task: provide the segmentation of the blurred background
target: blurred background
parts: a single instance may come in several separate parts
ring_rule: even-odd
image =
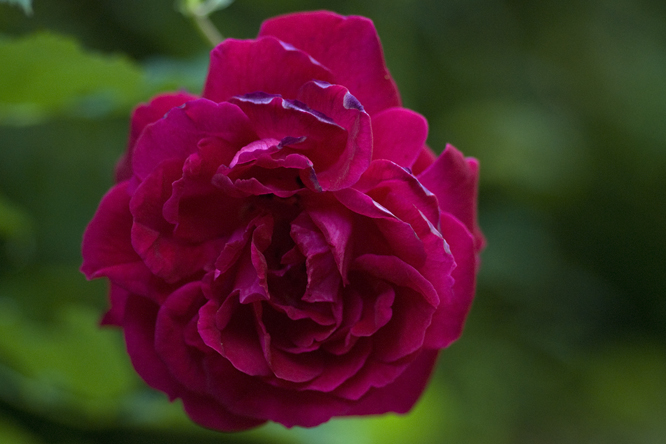
[[[106,303],[106,282],[87,282],[79,272],[81,234],[112,181],[113,166],[125,147],[130,109],[160,91],[183,89],[199,94],[206,73],[209,47],[170,0],[34,0],[31,15],[23,12],[29,1],[0,2],[0,443],[380,443],[625,443],[666,443],[666,3],[658,0],[569,0],[557,2],[506,0],[385,0],[381,1],[239,0],[210,17],[225,37],[254,38],[263,19],[286,12],[322,8],[373,18],[382,40],[387,62],[400,88],[405,106],[424,114],[430,123],[429,145],[440,152],[448,141],[481,162],[480,221],[488,241],[479,278],[477,297],[462,338],[442,354],[427,393],[408,416],[334,420],[316,429],[287,429],[273,425],[234,435],[211,433],[189,423],[178,404],[149,389],[136,377],[126,356],[120,331],[96,327]]]

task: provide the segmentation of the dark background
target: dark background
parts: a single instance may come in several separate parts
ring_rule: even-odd
[[[254,38],[263,19],[286,12],[322,8],[373,18],[382,40],[387,63],[399,86],[405,106],[424,114],[430,123],[429,144],[439,152],[448,141],[481,162],[480,221],[487,238],[476,299],[464,336],[441,356],[433,382],[415,410],[405,417],[335,420],[314,430],[286,429],[273,425],[248,433],[229,435],[205,432],[189,423],[177,405],[145,387],[130,368],[119,331],[97,329],[96,322],[105,304],[105,282],[88,282],[79,274],[81,233],[111,182],[114,163],[125,148],[130,108],[159,91],[183,88],[199,94],[207,66],[207,44],[169,0],[35,0],[31,17],[18,7],[0,3],[0,443],[294,442],[333,443],[447,442],[452,443],[664,443],[666,437],[666,3],[655,0],[593,0],[550,2],[483,0],[395,0],[371,1],[239,0],[210,17],[226,37]]]

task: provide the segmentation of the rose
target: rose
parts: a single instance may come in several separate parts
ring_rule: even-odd
[[[270,420],[289,426],[314,426],[337,416],[409,411],[423,391],[439,351],[458,338],[473,297],[478,252],[483,241],[476,223],[477,164],[449,145],[438,159],[425,144],[427,125],[424,117],[401,107],[398,93],[385,65],[373,22],[361,17],[342,17],[326,11],[282,16],[265,22],[256,41],[227,40],[214,49],[202,99],[185,93],[161,95],[134,110],[127,153],[117,166],[117,184],[106,194],[84,235],[82,271],[90,278],[109,278],[111,306],[102,323],[122,326],[133,365],[149,385],[181,400],[189,416],[200,425],[221,430],[243,430]]]

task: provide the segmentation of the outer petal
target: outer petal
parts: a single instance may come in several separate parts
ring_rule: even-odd
[[[225,407],[211,398],[193,393],[189,392],[182,396],[184,409],[192,420],[204,427],[227,432],[234,432],[241,431],[256,427],[266,422],[267,420],[237,415],[232,413]]]
[[[418,158],[424,146],[428,132],[428,127],[426,119],[416,112],[403,108],[396,107],[385,110],[372,117],[372,127],[374,143],[373,160],[378,159],[390,160],[403,167],[411,168]]]
[[[437,349],[447,347],[460,336],[467,314],[471,307],[474,295],[477,264],[473,237],[461,222],[449,214],[443,213],[441,219],[442,233],[448,243],[456,262],[456,266],[451,274],[454,280],[454,284],[451,293],[441,294],[440,305],[433,316],[433,320],[426,334],[425,347]]]
[[[294,99],[301,85],[311,80],[318,80],[333,82],[334,78],[330,71],[303,52],[272,37],[249,41],[226,39],[211,52],[211,62],[203,94],[204,97],[217,102],[223,102],[234,96],[257,92],[281,95],[286,98]]]
[[[205,363],[208,375],[210,394],[217,399],[224,400],[225,405],[229,405],[230,410],[239,415],[266,419],[283,424],[287,427],[299,426],[308,427],[313,427],[327,421],[332,417],[345,414],[350,406],[348,401],[340,399],[327,393],[308,390],[300,391],[276,387],[263,382],[256,378],[248,377],[238,372],[225,360],[218,356],[209,356]]]
[[[131,294],[127,301],[123,325],[128,353],[136,371],[150,386],[166,393],[172,401],[182,393],[182,387],[175,379],[157,353],[154,346],[155,338],[154,332],[156,320],[159,309],[158,305],[146,299]]]
[[[80,270],[90,279],[104,275],[102,270],[115,265],[140,261],[140,259],[131,246],[130,235],[132,224],[132,216],[129,210],[130,197],[127,191],[127,184],[123,183],[110,189],[103,198],[92,220],[85,230],[82,247],[83,263]]]
[[[437,196],[441,209],[455,216],[474,234],[477,252],[484,244],[483,236],[477,224],[476,216],[478,185],[478,160],[471,158],[465,159],[461,152],[451,145],[447,145],[444,151],[437,160],[418,176],[422,184]]]
[[[411,168],[413,174],[417,176],[432,164],[433,164],[437,156],[428,146],[424,146],[420,152],[415,162]]]
[[[363,17],[353,16],[345,17],[329,12],[328,11],[290,14],[264,21],[258,36],[273,36],[304,51],[333,72],[337,83],[345,86],[363,105],[370,115],[391,107],[400,106],[400,98],[395,84],[386,67],[380,42],[372,21]]]
[[[234,414],[220,404],[181,385],[173,376],[155,350],[155,326],[158,310],[158,306],[143,298],[131,296],[128,301],[124,321],[125,337],[128,351],[134,367],[138,374],[152,387],[166,393],[171,399],[182,398],[186,410],[193,420],[204,426],[226,431],[235,431],[255,427],[266,420]]]
[[[86,230],[83,237],[82,251],[83,261],[81,271],[90,279],[101,277],[108,277],[113,284],[129,292],[149,297],[159,302],[172,290],[168,285],[153,275],[143,262],[132,246],[130,236],[133,220],[129,210],[129,203],[130,197],[127,192],[128,184],[124,182],[114,187],[104,196],[96,213]],[[117,314],[109,318],[105,318],[104,322],[113,322],[112,319],[119,319]],[[115,304],[115,298],[112,293],[112,304]]]
[[[135,144],[144,128],[148,125],[160,119],[171,109],[182,105],[188,101],[197,99],[199,97],[183,92],[179,93],[170,93],[159,95],[152,99],[149,103],[139,105],[133,112],[131,120],[128,149],[116,166],[116,170],[115,174],[116,182],[120,182],[129,179],[132,175],[131,161],[133,154]]]
[[[202,348],[190,346],[187,342],[188,335],[185,331],[188,327],[192,329],[192,323],[196,323],[198,307],[205,300],[201,292],[201,282],[191,282],[172,293],[160,307],[155,321],[154,346],[163,363],[167,366],[171,375],[178,381],[191,390],[202,392],[206,389],[205,378],[200,363],[203,356]]]
[[[434,350],[424,350],[395,381],[383,387],[371,389],[362,399],[351,408],[347,415],[367,415],[380,414],[388,412],[405,413],[412,408],[421,395],[429,379],[437,357],[438,352]]]
[[[112,325],[122,327],[126,303],[130,293],[123,288],[111,283],[109,292],[110,308],[104,315],[99,325]]]

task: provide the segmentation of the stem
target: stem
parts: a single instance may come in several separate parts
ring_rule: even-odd
[[[224,38],[215,26],[209,19],[207,16],[202,16],[194,14],[191,16],[197,28],[203,37],[214,47],[218,45]]]

